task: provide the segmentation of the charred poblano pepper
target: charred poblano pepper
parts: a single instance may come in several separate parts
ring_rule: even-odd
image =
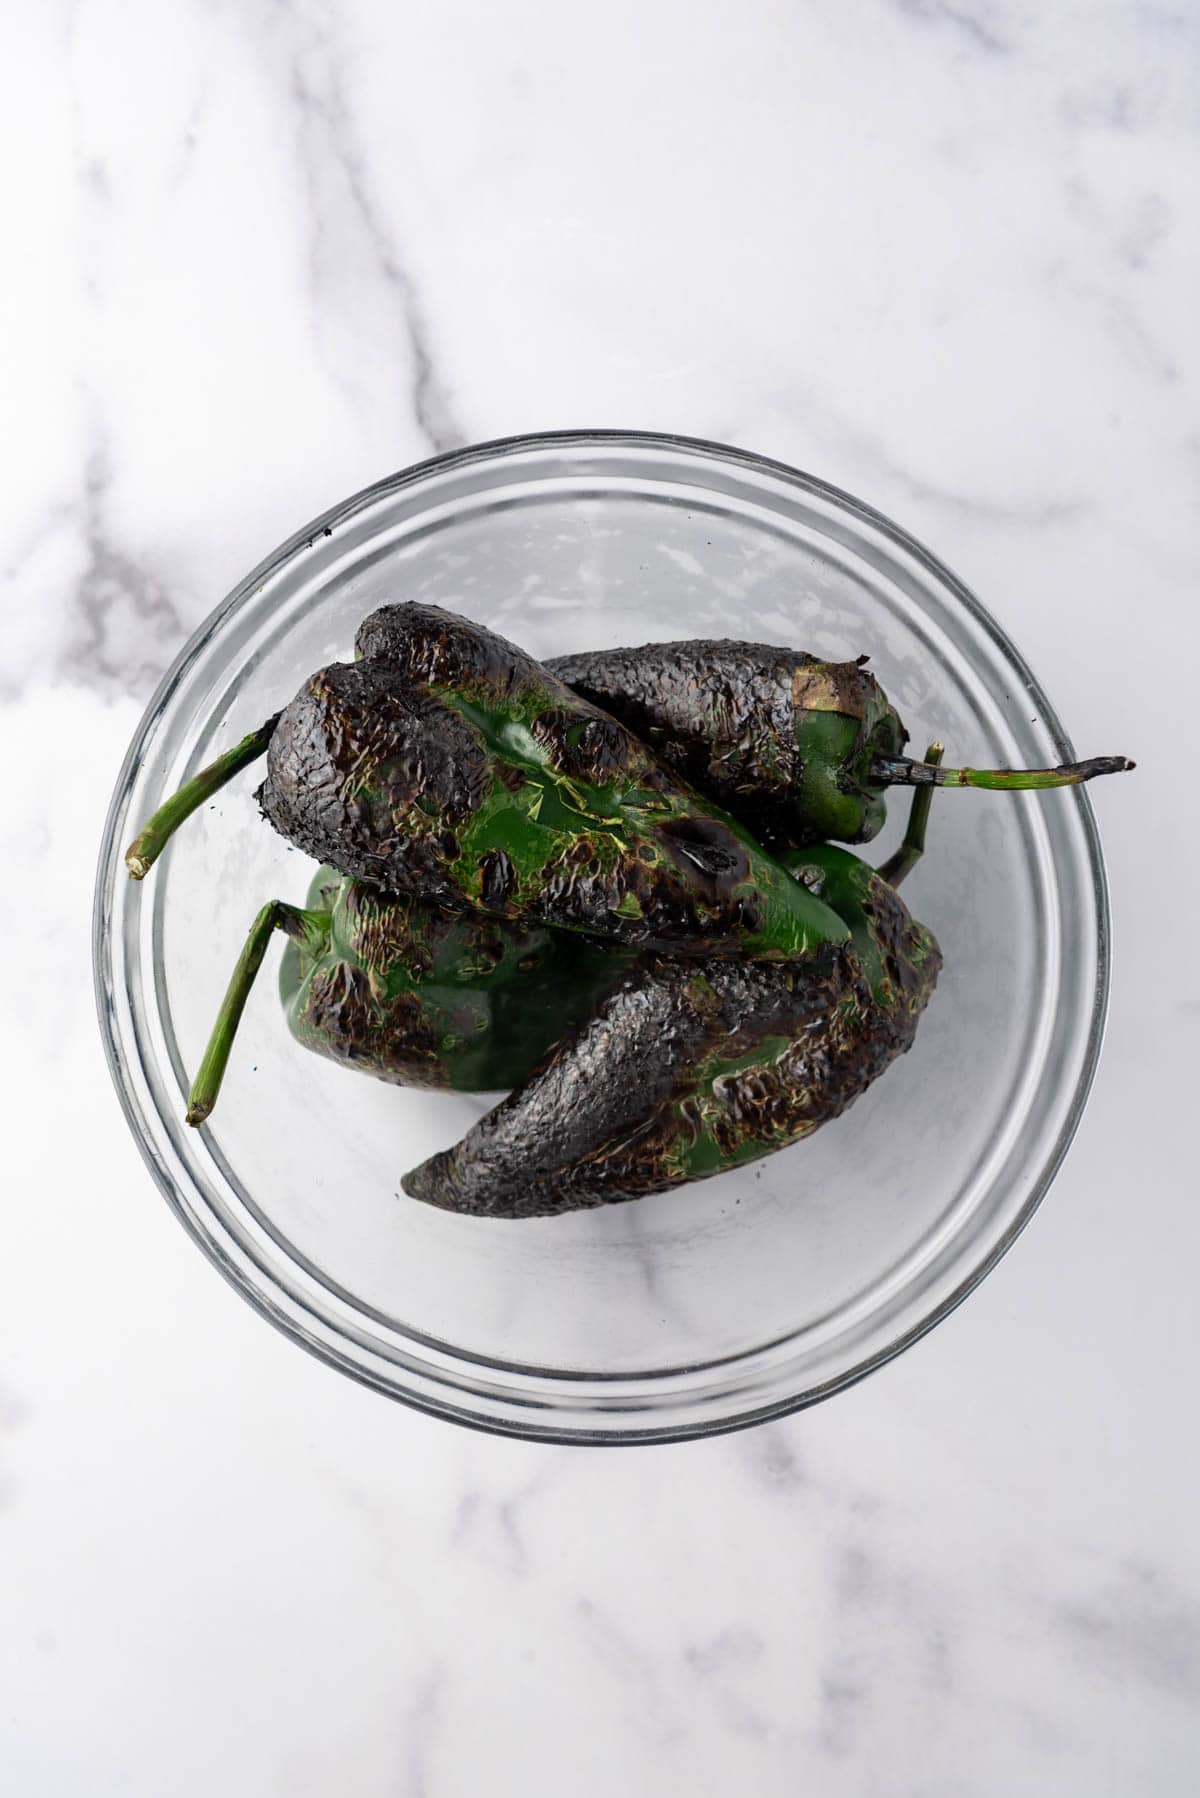
[[[734,1167],[799,1140],[841,1111],[910,1043],[941,966],[935,939],[911,918],[894,890],[920,854],[934,784],[1026,789],[1070,784],[1133,765],[1114,757],[1045,770],[943,770],[936,744],[923,763],[903,757],[904,727],[862,662],[838,665],[752,643],[685,643],[560,660],[557,675],[492,633],[432,606],[383,606],[359,628],[356,661],[320,670],[287,708],[194,777],[155,814],[126,854],[131,875],[143,877],[183,818],[241,768],[267,753],[262,812],[287,838],[326,862],[303,909],[276,900],[259,912],[237,965],[189,1100],[189,1122],[210,1114],[249,990],[275,928],[289,935],[282,981],[292,1032],[310,1048],[399,1084],[514,1091],[456,1146],[406,1176],[405,1190],[440,1207],[499,1218],[558,1212],[635,1197]],[[905,843],[878,872],[820,837],[863,842],[878,832],[888,785],[916,787]]]
[[[915,795],[905,843],[889,865],[890,881],[845,850],[828,844],[789,857],[796,878],[835,907],[850,928],[848,945],[824,945],[799,964],[685,962],[648,955],[603,1002],[594,1017],[560,1043],[526,1081],[450,1150],[435,1156],[403,1178],[405,1192],[442,1208],[484,1216],[512,1218],[557,1213],[640,1197],[736,1167],[800,1140],[843,1111],[911,1043],[942,963],[933,935],[911,918],[894,887],[922,854],[930,788]],[[936,766],[942,750],[933,744],[929,763]]]
[[[1108,757],[1042,770],[935,769],[901,755],[908,733],[875,677],[863,666],[867,658],[838,664],[778,646],[723,640],[695,640],[562,656],[546,665],[580,695],[621,720],[697,790],[731,811],[771,850],[830,840],[857,843],[873,840],[884,823],[887,789],[894,785],[940,784],[1006,790],[1064,786],[1134,766],[1124,758]]]
[[[180,820],[265,743],[268,774],[258,796],[264,814],[281,833],[319,860],[384,893],[683,954],[790,959],[847,935],[835,913],[794,881],[741,824],[693,792],[625,727],[583,700],[523,652],[482,627],[430,605],[382,607],[359,628],[357,661],[321,669],[277,718],[201,774],[156,814],[126,854],[131,874],[142,875]]]
[[[580,1025],[637,959],[637,951],[471,913],[451,913],[410,898],[385,896],[327,867],[315,875],[304,909],[274,901],[259,912],[230,984],[189,1097],[187,1119],[194,1125],[207,1119],[216,1101],[242,1011],[274,929],[288,936],[281,967],[280,988],[290,1031],[301,1044],[346,1066],[402,1086],[495,1092],[516,1086],[563,1034]]]
[[[279,980],[290,1029],[299,1042],[333,1060],[395,1084],[487,1092],[518,1086],[550,1048],[586,1023],[625,977],[648,996],[631,1004],[652,1020],[665,966],[656,957],[623,946],[467,913],[451,913],[410,898],[385,896],[327,867],[315,874],[304,909],[276,900],[260,910],[239,959],[190,1093],[187,1118],[194,1125],[207,1119],[216,1101],[244,1006],[274,929],[288,936]],[[789,856],[796,877],[830,904],[847,926],[854,953],[841,970],[867,986],[875,1003],[898,1017],[907,1008],[915,1025],[913,969],[924,966],[920,941],[902,939],[899,955],[886,921],[888,888],[855,857],[831,845]],[[724,992],[724,1006],[705,1015],[728,1029],[731,1005],[756,998],[759,1021],[771,1006],[799,1031],[821,982],[837,974],[835,962],[807,967],[797,983],[765,982],[762,968],[741,984],[728,981],[713,961],[690,992]],[[931,788],[914,795],[909,834],[885,871],[897,882],[921,853]],[[696,1042],[684,1013],[659,1019],[673,1066]],[[769,1054],[778,1078],[788,1078],[788,1064]],[[780,1143],[790,1139],[787,1118],[780,1112]],[[748,1014],[741,1034],[753,1037],[756,1019]]]

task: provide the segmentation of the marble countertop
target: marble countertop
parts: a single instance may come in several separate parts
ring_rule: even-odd
[[[1194,1398],[1200,1222],[1191,1138],[1200,986],[1185,937],[1200,881],[1187,695],[1198,646],[1200,15],[1184,6],[959,0],[544,5],[49,0],[0,24],[4,200],[0,700],[6,1027],[0,1041],[7,1156],[0,1263],[0,1785],[15,1798],[354,1798],[638,1793],[895,1798],[1194,1793],[1200,1783],[1200,1482]],[[116,1106],[93,1019],[88,924],[96,843],[120,759],[155,681],[187,635],[247,568],[314,513],[388,471],[468,440],[582,424],[670,430],[737,443],[815,472],[892,515],[950,564],[1011,630],[1083,751],[1128,751],[1140,770],[1095,796],[1112,884],[1116,963],[1108,1041],[1090,1109],[1048,1200],[1008,1257],[947,1323],[865,1384],[791,1420],[705,1443],[611,1453],[492,1440],[394,1406],[299,1352],[222,1283],[161,1202]]]

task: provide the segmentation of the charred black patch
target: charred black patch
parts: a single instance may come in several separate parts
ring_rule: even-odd
[[[907,1006],[921,1002],[924,989],[935,978],[941,966],[941,954],[913,919],[895,889],[879,878],[872,877],[862,903],[885,968],[899,999]]]
[[[502,849],[489,852],[481,861],[481,896],[483,905],[490,911],[502,911],[506,909],[515,880],[515,871],[508,855]]]
[[[538,870],[537,894],[530,904],[530,915],[552,925],[569,919],[574,928],[634,944],[644,941],[650,932],[641,917],[623,917],[616,912],[624,892],[638,889],[631,881],[621,885],[603,869],[592,840],[582,836]]]
[[[724,887],[738,884],[749,875],[749,862],[744,846],[720,820],[695,815],[666,821],[657,827],[656,834],[678,865],[690,874],[698,871],[717,886]]]
[[[780,646],[725,640],[694,640],[564,656],[550,660],[545,666],[582,698],[603,709],[650,746],[667,766],[744,823],[765,846],[784,846],[802,839],[794,792],[803,771],[796,739],[797,714],[810,704],[859,717],[882,696],[877,682],[858,662],[832,663]]]
[[[733,1158],[745,1137],[752,1137],[769,1143],[775,1135],[786,1136],[789,1124],[795,1126],[795,1105],[787,1103],[793,1096],[787,1092],[778,1066],[766,1068],[753,1068],[742,1074],[722,1077],[714,1085],[726,1105],[714,1126],[714,1136],[723,1154]]]
[[[477,734],[456,711],[411,684],[386,663],[364,661],[332,665],[313,676],[282,714],[267,750],[267,777],[258,795],[264,814],[276,829],[318,860],[335,864],[341,871],[391,891],[416,892],[446,903],[463,904],[445,874],[457,842],[451,827],[476,811],[490,785],[489,757]]]
[[[435,1088],[449,1084],[439,1056],[440,1045],[415,994],[401,994],[382,1005],[372,994],[370,982],[362,970],[344,961],[319,968],[308,985],[301,1033],[308,1044],[330,1058],[371,1073],[392,1083]]]
[[[522,650],[480,624],[433,605],[416,602],[384,605],[368,616],[359,627],[355,641],[356,653],[364,659],[389,663],[413,684],[453,688],[510,686],[517,676],[538,672],[536,662]]]
[[[540,714],[531,725],[532,734],[541,747],[548,751],[557,767],[570,778],[584,780],[596,785],[605,785],[629,768],[633,746],[627,731],[611,718],[583,713],[576,710],[552,709]]]
[[[745,897],[737,899],[735,910],[735,926],[738,930],[750,933],[759,933],[763,928],[763,916],[760,904]]]

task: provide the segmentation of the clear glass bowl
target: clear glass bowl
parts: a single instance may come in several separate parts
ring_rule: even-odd
[[[99,862],[94,960],[102,1029],[122,1105],[156,1181],[200,1247],[266,1317],[325,1360],[382,1391],[452,1420],[522,1436],[603,1443],[692,1437],[751,1423],[824,1398],[894,1356],[949,1312],[1005,1252],[1046,1191],[1080,1118],[1099,1052],[1109,971],[1106,891],[1093,813],[1080,790],[1017,796],[947,792],[934,800],[929,850],[905,895],[942,942],[946,968],[913,1048],[847,1114],[808,1142],[749,1167],[666,1195],[558,1218],[503,1222],[448,1215],[400,1195],[400,1174],[465,1131],[490,1100],[392,1089],[304,1052],[288,1035],[272,979],[264,975],[251,997],[217,1112],[200,1132],[184,1125],[184,1096],[251,917],[271,897],[303,901],[312,867],[258,818],[253,768],[189,821],[144,884],[125,877],[122,847],[165,794],[287,701],[313,669],[350,655],[356,623],[381,601],[422,598],[482,620],[537,655],[656,639],[727,635],[786,643],[840,659],[865,651],[921,749],[940,737],[952,762],[1044,765],[1074,754],[1031,670],[986,611],[934,557],[872,509],[805,474],[719,445],[647,434],[582,432],[509,440],[438,458],[378,484],[309,525],[246,578],[188,643],[153,699],[119,775]],[[872,855],[880,860],[901,835],[903,795]]]

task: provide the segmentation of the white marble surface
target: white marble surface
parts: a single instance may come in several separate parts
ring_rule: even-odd
[[[4,10],[0,55],[3,209],[0,729],[6,1171],[0,1263],[0,1789],[16,1798],[205,1798],[662,1794],[916,1798],[1193,1794],[1200,1784],[1195,1111],[1197,832],[1192,688],[1198,647],[1200,14],[1184,4],[923,0],[575,5],[360,0],[54,0]],[[523,429],[622,424],[711,435],[782,457],[861,494],[933,546],[997,612],[1040,673],[1081,749],[1134,753],[1140,772],[1095,794],[1112,877],[1117,952],[1109,1038],[1091,1109],[1048,1201],[1012,1253],[959,1313],[888,1369],[824,1407],[760,1431],[678,1448],[599,1453],[486,1439],[394,1407],[305,1356],[254,1315],[195,1251],[156,1193],[116,1108],[93,1023],[87,926],[94,856],[108,791],[146,696],[180,642],[246,568],[316,510],[430,450]]]

